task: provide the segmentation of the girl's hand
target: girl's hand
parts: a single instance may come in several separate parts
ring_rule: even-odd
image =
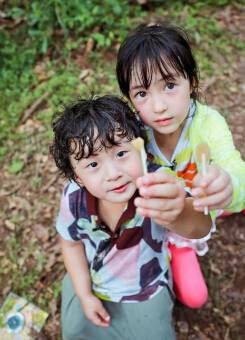
[[[208,165],[207,168],[207,173],[205,177],[198,173],[194,178],[193,183],[193,188],[191,192],[194,199],[193,206],[196,211],[203,211],[205,206],[208,206],[209,210],[219,209],[223,209],[227,207],[231,203],[233,194],[233,189],[231,179],[228,173],[218,166],[214,165]]]
[[[168,225],[174,222],[176,218],[180,215],[184,207],[185,193],[184,189],[175,177],[162,171],[158,171],[160,172],[149,173],[142,177],[138,178],[136,183],[140,193],[141,197],[137,197],[134,202],[137,208],[137,213],[143,216],[152,218],[157,223],[163,225]]]
[[[110,322],[110,317],[108,313],[104,307],[101,301],[101,300],[91,293],[91,294],[86,295],[81,299],[80,299],[83,309],[85,316],[93,323],[97,326],[104,327],[108,327]]]

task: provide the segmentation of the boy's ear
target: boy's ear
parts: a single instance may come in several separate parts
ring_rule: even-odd
[[[76,175],[75,178],[76,183],[81,187],[85,186],[84,185],[82,180]]]

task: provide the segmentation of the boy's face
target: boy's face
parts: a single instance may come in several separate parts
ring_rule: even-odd
[[[139,152],[133,147],[132,143],[125,138],[118,138],[120,145],[111,147],[107,149],[104,148],[87,158],[84,158],[80,160],[76,160],[73,154],[70,158],[74,170],[77,177],[77,181],[81,186],[85,186],[88,191],[95,197],[103,201],[114,203],[127,203],[136,191],[136,179],[143,174],[140,156]]]
[[[180,133],[182,128],[182,124],[188,113],[189,109],[191,90],[189,80],[177,75],[173,79],[166,82],[162,77],[159,71],[154,74],[153,75],[151,83],[148,89],[146,89],[140,85],[140,82],[137,76],[137,72],[133,72],[129,95],[131,101],[144,123],[149,126],[157,133],[161,135],[172,135],[176,133],[177,137]],[[169,68],[170,72],[175,73],[171,68]]]

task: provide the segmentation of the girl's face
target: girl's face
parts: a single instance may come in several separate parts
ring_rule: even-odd
[[[181,132],[183,122],[188,115],[191,90],[189,80],[177,74],[173,69],[169,68],[169,71],[175,76],[167,81],[163,79],[160,72],[158,71],[153,74],[152,80],[150,85],[147,89],[142,86],[138,77],[137,76],[138,72],[133,72],[132,79],[130,86],[129,95],[131,101],[144,123],[152,128],[157,133],[160,135],[174,135],[179,136]]]

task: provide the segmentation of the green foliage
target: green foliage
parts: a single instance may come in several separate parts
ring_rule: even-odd
[[[15,160],[14,159],[8,168],[8,171],[13,174],[20,172],[23,168],[24,166],[24,162],[18,159]]]
[[[0,76],[0,90],[2,94],[0,98],[0,110],[2,119],[0,123],[0,142],[10,134],[11,129],[18,124],[20,114],[34,101],[38,91],[32,91],[31,88],[35,88],[38,83],[37,76],[32,72],[37,60],[45,55],[50,59],[59,59],[60,66],[67,67],[67,60],[72,63],[70,52],[86,42],[91,38],[95,41],[96,49],[107,48],[117,43],[126,35],[129,25],[129,16],[144,16],[144,13],[140,12],[140,6],[129,4],[128,0],[106,0],[102,2],[98,0],[76,0],[66,1],[60,0],[34,1],[21,1],[11,0],[4,3],[3,10],[9,23],[0,30],[0,57],[1,61]],[[56,81],[60,83],[61,77],[50,82],[49,87]],[[0,156],[4,154],[5,149],[1,149]],[[66,97],[70,94],[68,90]]]
[[[95,31],[96,32],[100,31],[101,33],[95,36],[96,41],[100,41],[101,36],[109,38],[108,43],[112,43],[119,36],[121,36],[128,24],[131,7],[127,1],[123,0],[104,0],[103,3],[99,0],[89,1],[91,0],[73,0],[69,1],[57,0],[40,1],[36,0],[29,2],[25,2],[19,5],[16,1],[9,1],[5,9],[7,16],[25,23],[21,26],[21,30],[18,34],[22,33],[26,30],[27,37],[32,40],[38,52],[44,54],[47,52],[49,47],[56,48],[53,38],[56,35],[65,39],[72,35],[77,37],[82,34],[88,40],[88,33]]]
[[[4,159],[5,154],[6,154],[8,149],[6,148],[8,147],[3,146],[1,147],[0,148],[0,161]]]
[[[53,296],[55,300],[57,300],[61,292],[61,287],[60,282],[57,282],[57,281],[53,283],[52,286]]]
[[[214,2],[201,0],[197,1],[184,2],[179,0],[172,3],[166,1],[166,6],[158,7],[155,12],[158,18],[169,21],[185,29],[190,37],[192,47],[200,69],[201,78],[213,75],[218,75],[222,74],[227,66],[227,62],[232,62],[233,54],[232,52],[234,48],[244,48],[244,44],[233,36],[229,31],[225,29],[219,17],[219,8],[230,4],[233,1],[226,0],[222,0]],[[219,60],[215,60],[218,54]],[[226,60],[220,60],[225,56]],[[239,6],[239,0],[236,5]]]

